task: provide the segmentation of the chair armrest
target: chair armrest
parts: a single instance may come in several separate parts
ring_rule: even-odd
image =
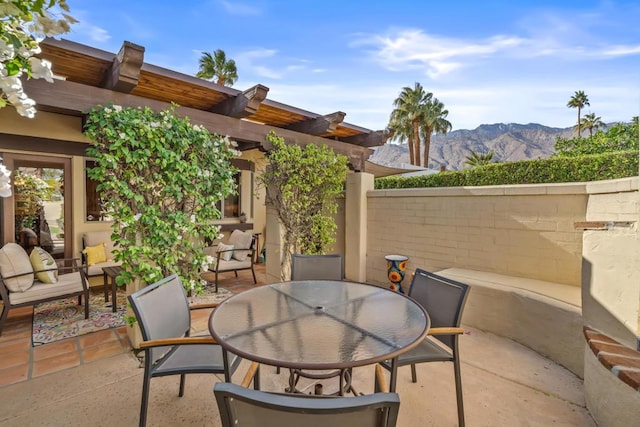
[[[241,383],[241,386],[248,388],[253,378],[254,378],[259,367],[259,363],[257,362],[252,362],[245,375]]]
[[[69,272],[80,271],[86,269],[86,265],[78,262],[81,258],[59,258],[55,260],[59,271],[65,271]],[[68,262],[72,265],[67,265]]]
[[[465,331],[461,328],[457,327],[440,327],[436,328],[430,328],[428,332],[428,335],[448,335],[463,334],[464,332]]]
[[[23,273],[22,273],[9,276],[3,276],[0,278],[4,281],[8,279],[10,279],[24,276],[32,274],[33,274],[37,271],[31,271]],[[47,271],[45,270],[38,270],[37,272],[43,271]]]
[[[190,310],[195,310],[209,308],[215,308],[219,306],[221,302],[207,302],[209,303],[192,304],[188,305]]]
[[[215,344],[217,343],[213,337],[181,337],[177,338],[170,338],[153,340],[140,342],[139,348],[143,349],[147,348],[168,346],[177,345],[184,345],[207,344]]]

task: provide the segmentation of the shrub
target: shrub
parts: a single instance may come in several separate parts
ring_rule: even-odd
[[[548,159],[544,159],[490,164],[474,168],[428,175],[409,177],[387,177],[375,179],[375,189],[408,188],[442,187],[547,183],[574,182],[582,182],[620,178],[638,175],[638,151],[630,150],[592,155],[584,155],[572,157],[555,157]]]
[[[236,190],[233,176],[235,169],[230,162],[238,152],[232,148],[233,143],[224,137],[212,135],[204,128],[174,114],[175,107],[159,112],[147,108],[127,108],[113,106],[95,108],[89,112],[84,132],[94,143],[86,152],[96,159],[96,167],[88,170],[88,176],[100,183],[98,188],[105,200],[106,209],[114,219],[112,239],[120,249],[115,251],[115,259],[122,262],[123,273],[116,279],[120,286],[137,280],[150,284],[174,272],[179,274],[185,287],[198,290],[202,283],[199,279],[200,268],[207,261],[203,249],[203,242],[218,237],[219,227],[211,223],[222,216],[215,204]]]

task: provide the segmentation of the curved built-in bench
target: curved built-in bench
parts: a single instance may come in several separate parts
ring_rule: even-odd
[[[584,342],[580,287],[481,271],[458,268],[450,268],[436,272],[442,276],[465,283],[471,286],[462,321],[465,324],[512,339],[532,349],[565,367],[582,379],[584,372]]]
[[[640,418],[640,352],[621,344],[603,333],[588,327],[584,327],[584,335],[587,341],[587,349],[585,355],[585,372],[584,381],[585,399],[590,412],[598,424],[602,426],[628,426],[637,425]]]

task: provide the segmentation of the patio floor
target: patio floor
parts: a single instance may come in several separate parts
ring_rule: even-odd
[[[124,329],[103,331],[34,348],[30,346],[31,323],[31,309],[11,311],[10,321],[0,339],[0,426],[48,425],[61,426],[108,425],[137,426],[143,372],[130,350]],[[462,374],[466,419],[468,426],[596,426],[585,407],[581,380],[567,370],[517,343],[467,326],[467,332],[461,339]],[[450,363],[418,364],[418,383],[411,383],[409,368],[400,369],[398,386],[401,402],[399,426],[455,426],[457,422],[452,367]],[[159,426],[193,425],[220,426],[218,412],[212,392],[213,383],[221,379],[211,375],[192,375],[187,378],[184,398],[178,398],[178,377],[154,378],[151,384],[148,425]],[[277,376],[273,367],[263,366],[261,370],[262,389],[282,391],[286,379],[285,372]],[[237,280],[232,274],[225,275],[219,284],[235,293],[252,286],[251,272],[243,271]],[[354,381],[360,391],[367,393],[373,390],[373,366],[354,370]],[[210,310],[195,310],[193,324],[196,329],[205,330]],[[259,284],[265,284],[264,265],[256,265]],[[244,364],[234,376],[234,382],[240,382]]]

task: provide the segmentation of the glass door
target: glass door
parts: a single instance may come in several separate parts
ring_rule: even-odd
[[[67,183],[70,183],[70,159],[64,158],[22,155],[5,153],[5,163],[12,172],[13,197],[6,199],[4,203],[3,239],[5,243],[10,241],[19,243],[29,254],[35,245],[43,248],[55,258],[71,257],[70,226],[69,222],[71,213],[70,204],[65,201],[71,200]]]

